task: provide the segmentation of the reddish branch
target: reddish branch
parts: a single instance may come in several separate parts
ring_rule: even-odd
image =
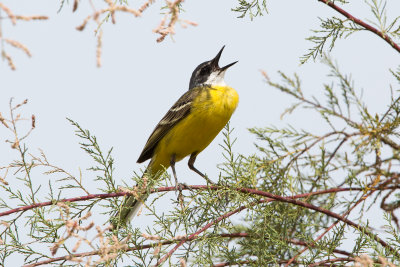
[[[366,234],[378,242],[384,247],[388,249],[397,256],[400,256],[399,252],[394,249],[383,240],[376,235],[372,233],[369,229],[358,224],[346,218],[346,217],[330,211],[326,209],[318,207],[308,203],[300,201],[296,199],[275,195],[270,193],[261,191],[263,196],[267,197],[267,199],[260,200],[252,204],[257,204],[265,202],[269,202],[272,200],[289,203],[306,208],[319,212],[343,222]],[[235,210],[227,213],[221,216],[215,220],[209,223],[201,229],[189,237],[193,237],[198,235],[220,221],[233,215],[247,208],[246,206],[241,206]],[[163,257],[157,262],[156,266],[160,266],[164,262],[182,245],[185,243],[182,241],[178,244]]]
[[[220,267],[236,265],[240,266],[241,265],[246,264],[253,263],[255,262],[247,260],[243,260],[241,261],[231,262],[227,262],[215,264],[214,263],[213,267]]]
[[[335,262],[340,262],[345,261],[349,262],[350,261],[355,261],[355,259],[351,257],[346,258],[342,257],[344,258],[337,258],[329,259],[318,262],[312,263],[314,264],[309,265],[309,267],[313,267],[320,266],[324,264],[328,264],[327,263],[331,264]]]
[[[0,217],[8,215],[19,212],[23,212],[32,209],[46,206],[55,205],[59,202],[75,202],[84,201],[92,199],[102,199],[118,197],[127,195],[131,194],[128,192],[120,192],[116,193],[90,194],[85,196],[63,199],[44,202],[37,203],[5,211],[0,213]],[[307,197],[313,195],[330,193],[346,191],[352,191],[350,190],[358,191],[363,189],[335,188],[337,189],[331,189],[320,191],[297,195],[292,198],[298,198]],[[196,190],[209,189],[214,190],[223,189],[223,187],[214,186],[198,185],[193,185],[183,189],[184,190]],[[236,191],[264,196],[263,191],[247,188],[235,188]],[[152,189],[150,193],[161,192],[174,191],[177,189],[174,187],[159,187],[161,188]]]
[[[50,201],[37,203],[13,209],[8,210],[0,213],[0,217],[8,215],[19,212],[23,212],[32,209],[40,207],[55,205],[60,202],[76,202],[89,200],[94,199],[102,199],[118,197],[127,195],[131,194],[128,192],[120,192],[116,193],[92,194],[84,196]],[[362,191],[366,188],[330,188],[332,189],[323,190],[291,196],[286,198],[301,198],[324,194],[341,192],[350,191]],[[234,188],[233,190],[245,193],[269,197],[270,193],[263,191],[254,189],[246,188]],[[206,190],[204,189],[216,190],[223,189],[223,187],[216,186],[196,185],[192,185],[182,190]],[[176,191],[176,187],[161,187],[150,190],[151,193],[172,191]],[[389,187],[380,187],[370,188],[371,191],[378,190],[386,190],[399,189],[400,186],[393,186]]]
[[[190,235],[188,238],[195,238],[200,234],[205,231],[209,228],[222,220],[227,218],[247,208],[246,206],[242,206],[234,210],[224,214],[213,221],[209,223],[202,228],[196,232]],[[180,242],[172,249],[165,255],[159,260],[155,266],[159,266],[169,258],[179,247],[185,243],[185,240],[183,240]],[[266,200],[261,200],[253,203],[253,205],[260,203],[267,202],[271,201],[269,200],[271,199],[264,199]]]
[[[332,264],[335,262],[342,261],[353,261],[356,259],[350,258],[333,258],[335,259],[330,259],[318,262],[319,263],[314,263],[318,265],[308,265],[311,266],[326,266],[330,267],[333,266],[337,266]],[[253,264],[257,263],[254,261],[244,260],[242,261],[231,262],[227,262],[215,264],[214,263],[213,267],[220,267],[236,265],[240,266],[246,264]],[[276,262],[276,264],[280,264],[279,265],[287,263],[287,260],[284,260]],[[296,261],[293,263],[299,264],[301,264],[300,263]]]
[[[303,202],[296,199],[289,198],[275,195],[265,192],[265,196],[268,197],[277,201],[289,203],[299,206],[307,208],[324,214],[331,217],[335,218],[360,231],[364,233],[365,233],[376,241],[380,243],[383,247],[387,248],[393,252],[396,256],[400,257],[400,253],[387,244],[387,243],[376,235],[372,233],[369,229],[353,222],[345,217],[333,212],[326,209],[315,206],[309,203]]]
[[[365,233],[378,242],[384,247],[392,251],[395,255],[400,256],[399,252],[396,251],[385,242],[367,228],[357,224],[346,218],[345,217],[326,209],[315,206],[309,203],[297,200],[297,198],[308,197],[313,195],[349,191],[361,191],[365,189],[361,188],[335,188],[297,195],[289,197],[285,197],[272,194],[268,192],[247,188],[235,188],[233,189],[239,192],[252,194],[262,196],[267,198],[254,202],[254,206],[256,204],[268,202],[275,200],[276,201],[289,203],[316,211],[337,219]],[[209,223],[198,231],[186,238],[182,240],[170,251],[158,261],[157,265],[159,265],[169,258],[178,248],[188,240],[195,238],[201,233],[203,232],[220,221],[229,217],[247,208],[246,206],[241,206],[235,210],[224,214],[215,220]],[[130,194],[127,192],[119,192],[121,193],[99,194],[93,194],[81,197],[59,200],[58,202],[74,202],[87,200],[96,198],[105,199],[103,198],[117,197]],[[37,203],[27,206],[26,206],[0,213],[0,217],[17,212],[24,211],[38,207],[41,207],[55,204],[57,201],[51,201],[47,202]],[[196,189],[194,190],[209,189],[214,190],[223,189],[223,187],[216,186],[194,185],[184,189]],[[175,191],[176,187],[162,187],[151,190],[152,193],[157,192]],[[90,255],[82,254],[82,256],[88,256]],[[384,189],[382,188],[373,188],[376,189]]]
[[[79,258],[93,256],[99,254],[99,251],[91,251],[93,252],[78,253],[54,258],[23,266],[26,267],[33,267],[51,263],[59,261],[65,261],[70,260],[74,258]],[[195,236],[192,238],[183,238],[171,240],[167,240],[144,245],[131,248],[129,248],[125,251],[132,251],[148,249],[153,247],[169,245],[178,242],[182,241],[189,242],[195,240],[199,238],[199,236]],[[241,232],[235,233],[228,233],[224,234],[212,235],[212,237],[235,238],[247,238],[252,236],[247,233]],[[295,245],[310,247],[315,247],[315,245],[313,244],[298,240],[285,240],[288,242]],[[333,252],[336,253],[348,256],[350,257],[352,254],[344,250],[334,249]],[[234,263],[229,263],[219,263],[213,266],[229,266]],[[241,261],[234,264],[243,263],[243,265],[245,261]],[[286,263],[286,261],[280,263]],[[296,261],[293,262],[296,263]]]
[[[231,266],[235,265],[234,266],[238,265],[239,266],[246,264],[253,264],[257,263],[254,261],[245,260],[241,261],[231,262],[227,262],[215,264],[214,263],[213,267],[218,267]],[[317,265],[320,266],[325,266],[330,267],[335,266],[335,265],[328,263],[323,263],[321,262]],[[284,264],[288,261],[282,260],[284,261],[279,261],[275,263],[280,265],[283,264]],[[297,263],[299,262],[294,262]]]
[[[367,198],[368,197],[373,194],[373,191],[371,191],[367,194],[363,194],[361,198],[350,208],[341,216],[345,217],[343,216],[348,216],[353,209],[362,202],[366,200]],[[332,224],[319,235],[314,241],[315,242],[319,241],[323,236],[324,236],[340,222],[340,220],[337,220]],[[300,252],[289,260],[285,266],[286,267],[287,267],[292,263],[303,253],[308,250],[309,247],[308,246],[304,248],[300,251]],[[351,255],[346,255],[349,256]]]
[[[79,258],[97,255],[100,254],[100,251],[92,251],[90,252],[78,253],[54,258],[50,258],[50,259],[31,264],[22,266],[25,267],[33,267],[52,263],[58,261],[65,261],[70,260],[74,258]],[[176,242],[180,240],[179,239],[177,240],[172,240],[164,241],[157,243],[153,243],[140,246],[138,246],[131,248],[129,248],[125,251],[131,251],[147,249],[154,247],[160,244],[163,245],[168,245]]]
[[[400,46],[397,44],[386,34],[367,23],[355,17],[349,13],[338,6],[334,4],[332,0],[317,0],[329,6],[350,20],[364,28],[369,31],[372,32],[377,35],[381,38],[383,39],[394,48],[398,52],[400,52]]]
[[[117,192],[119,193],[96,194],[91,194],[84,196],[71,198],[67,199],[63,199],[37,203],[13,209],[3,212],[0,213],[0,217],[8,215],[19,212],[23,212],[32,209],[46,206],[55,205],[59,202],[73,202],[84,201],[92,199],[101,199],[117,197],[123,196],[128,194],[129,193],[122,192]]]
[[[59,261],[65,261],[70,260],[74,258],[79,258],[92,256],[100,254],[100,251],[92,251],[90,252],[78,253],[54,258],[27,265],[22,266],[25,267],[33,267],[51,263]],[[131,248],[126,249],[127,252],[132,251],[148,249],[162,245],[169,245],[183,240],[185,242],[192,241],[200,237],[196,236],[191,238],[189,237],[171,240],[167,240],[144,245],[138,246]],[[246,237],[250,236],[246,233],[244,233],[238,232],[240,233],[221,234],[217,235],[213,235],[213,237],[216,236],[230,238],[235,238]]]
[[[312,247],[310,248],[316,247],[316,244],[312,243],[310,243],[298,240],[285,240],[288,242],[292,244],[307,247]],[[333,252],[339,254],[345,255],[347,256],[351,256],[352,254],[352,253],[342,250],[338,249],[334,249]]]

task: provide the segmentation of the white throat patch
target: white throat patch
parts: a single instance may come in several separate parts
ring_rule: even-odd
[[[206,84],[220,86],[226,86],[224,79],[225,71],[227,70],[225,70],[221,72],[216,71],[212,72],[205,83]]]

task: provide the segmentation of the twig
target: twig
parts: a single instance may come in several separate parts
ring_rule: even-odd
[[[258,195],[281,202],[289,203],[316,211],[337,219],[367,234],[376,241],[380,243],[384,247],[392,251],[395,255],[400,256],[399,252],[395,250],[384,241],[365,227],[355,223],[345,217],[333,212],[296,199],[312,195],[315,195],[316,192],[297,195],[290,197],[285,197],[254,189],[244,188],[237,188],[236,191],[244,193],[248,193]],[[117,197],[131,194],[127,192],[119,192],[121,193],[101,194],[97,194],[69,199],[60,200],[59,202],[73,202],[97,198],[101,198],[101,199],[113,197]],[[38,207],[48,206],[55,203],[49,200],[48,202],[37,203],[0,213],[0,217],[17,212],[24,211]],[[208,189],[215,190],[220,189],[223,187],[213,186],[204,186],[189,186],[184,189]],[[335,188],[335,190],[324,190],[319,193],[322,193],[348,191],[355,190],[350,188]],[[162,187],[151,191],[156,192],[175,191],[176,187]],[[234,211],[236,213],[244,209],[246,207],[241,207]],[[204,226],[208,228],[213,224]],[[358,191],[363,190],[359,187]],[[220,220],[224,219],[221,216]],[[372,193],[376,191],[371,191]]]
[[[334,4],[335,3],[331,0],[317,0],[321,2],[322,2],[335,10],[350,20],[364,28],[369,31],[377,35],[381,38],[383,39],[394,48],[398,52],[400,52],[400,46],[393,41],[387,34],[380,31],[374,27],[360,19],[357,18],[352,15],[338,6]]]
[[[75,202],[84,201],[97,198],[102,199],[119,197],[129,195],[133,195],[129,192],[119,192],[115,193],[89,194],[85,196],[56,200],[32,204],[9,210],[0,213],[0,217],[9,215],[14,213],[21,212],[40,207],[54,205],[60,202]],[[333,188],[331,189],[323,190],[291,196],[286,198],[290,199],[310,197],[310,196],[317,195],[350,191],[362,191],[366,188]],[[189,185],[181,190],[218,190],[224,188],[219,186],[197,185]],[[233,189],[240,192],[253,194],[262,196],[271,195],[270,193],[263,191],[247,188],[237,188]],[[175,186],[171,187],[161,187],[150,190],[150,193],[163,192],[174,191],[176,190]],[[371,191],[380,190],[385,190],[400,189],[400,185],[396,186],[386,187],[381,188],[381,187],[370,188]]]
[[[390,139],[385,137],[381,137],[380,140],[387,145],[388,145],[394,149],[399,150],[400,150],[400,145],[396,144],[395,142]]]
[[[96,251],[72,254],[64,256],[49,259],[31,264],[27,265],[24,265],[24,267],[33,267],[51,263],[59,261],[66,261],[75,258],[79,258],[97,255],[101,252],[96,250]],[[131,251],[142,250],[152,248],[161,245],[161,246],[168,245],[184,240],[186,241],[184,242],[191,241],[192,241],[200,237],[197,236],[196,237],[190,238],[186,237],[178,238],[171,240],[167,240],[159,242],[143,245],[135,247],[125,249],[123,250],[127,252]],[[234,233],[230,234],[225,234],[213,235],[213,237],[217,236],[221,237],[232,238],[246,237],[250,236],[246,233]]]
[[[306,208],[319,212],[343,222],[366,234],[382,245],[383,247],[387,248],[392,251],[395,255],[400,256],[399,252],[393,248],[387,243],[376,235],[371,232],[367,227],[364,227],[350,220],[345,217],[333,212],[323,208],[315,206],[314,205],[291,198],[284,197],[268,193],[269,192],[263,192],[263,195],[269,198],[277,201],[289,203]],[[214,221],[208,224],[197,232],[192,235],[196,235],[207,229],[213,225],[221,220],[230,216],[246,208],[246,207],[242,206],[235,210],[225,214]],[[162,263],[173,254],[176,249],[184,243],[182,242],[177,245],[170,251],[161,259],[157,262],[156,266],[158,266]],[[370,192],[371,195],[374,192]],[[358,204],[359,202],[355,203]]]
[[[363,196],[349,209],[343,214],[343,216],[347,216],[354,208],[368,197],[373,194],[373,191],[370,191],[367,195],[363,194]],[[340,222],[340,220],[337,220],[333,223],[318,236],[314,241],[315,242],[319,241],[323,236],[324,236]],[[287,267],[296,260],[296,258],[309,249],[308,247],[305,247],[293,257],[291,258],[285,266],[286,267]]]
[[[214,263],[213,267],[222,267],[236,265],[240,265],[238,266],[245,264],[253,263],[253,261],[246,260],[242,260],[240,261],[230,262],[226,262],[215,264]]]
[[[242,206],[234,210],[224,214],[213,221],[209,223],[196,232],[190,235],[188,238],[194,238],[198,236],[200,234],[205,231],[209,228],[222,220],[227,218],[247,208],[246,206]],[[183,240],[180,242],[157,262],[155,266],[159,266],[164,262],[181,246],[185,243],[185,240]],[[253,202],[254,205],[260,203],[264,202],[268,202],[271,200],[269,199],[264,199],[266,200],[262,200],[255,202]]]
[[[349,257],[345,258],[344,257],[340,258],[328,259],[313,263],[314,264],[309,265],[309,267],[312,267],[321,266],[322,264],[331,263],[342,261],[355,261],[355,258]]]
[[[360,226],[337,214],[321,208],[319,208],[307,203],[295,200],[294,198],[299,198],[317,194],[318,193],[322,194],[327,193],[349,191],[353,190],[358,191],[364,190],[361,188],[354,189],[348,188],[338,188],[303,194],[296,195],[289,198],[274,195],[267,192],[246,188],[238,188],[237,191],[266,196],[267,195],[271,197],[252,203],[255,204],[270,202],[275,200],[290,203],[312,209],[323,213],[329,216],[333,217],[365,232],[384,246],[390,248],[387,244],[369,231],[364,227]],[[247,208],[246,206],[241,206],[235,210],[227,213],[206,225],[198,231],[186,238],[181,239],[179,243],[161,259],[159,260],[158,265],[163,262],[175,252],[177,248],[187,241],[188,241],[198,238],[199,234],[205,231],[215,224],[222,220]],[[57,202],[71,202],[82,201],[95,198],[105,199],[106,198],[128,195],[130,193],[124,192],[118,192],[120,193],[98,194],[93,194],[81,197],[60,200]],[[26,266],[36,266],[50,263],[56,261],[67,260],[73,257],[83,257],[96,255],[96,251],[90,252],[69,255],[51,259]],[[0,217],[16,212],[23,211],[37,207],[41,207],[51,205],[57,203],[49,201],[23,207],[0,213]],[[197,185],[199,186],[188,186],[187,190],[197,189],[198,190],[205,189],[218,190],[222,187],[214,186]],[[175,191],[176,187],[161,187],[152,190],[152,193],[156,192]],[[232,234],[222,234],[221,237],[245,237],[248,235],[244,233],[236,233]],[[155,244],[151,244],[139,247],[130,248],[126,251],[149,248]],[[308,244],[300,241],[287,241],[295,244],[304,245]],[[166,241],[162,243],[164,245],[173,243],[180,240],[176,240],[172,241]],[[338,253],[346,254],[348,252],[336,251]]]
[[[308,247],[316,247],[316,245],[312,243],[302,241],[298,240],[285,240],[288,242],[292,244],[297,245]],[[342,250],[338,249],[334,249],[333,252],[335,253],[344,255],[349,256],[353,255],[352,253]]]

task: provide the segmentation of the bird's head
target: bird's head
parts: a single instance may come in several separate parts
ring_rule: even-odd
[[[225,85],[224,78],[225,73],[227,69],[239,61],[236,61],[225,66],[220,68],[218,64],[223,50],[225,46],[222,47],[222,48],[214,58],[199,65],[193,72],[191,77],[189,86],[189,90],[195,87],[205,85]]]

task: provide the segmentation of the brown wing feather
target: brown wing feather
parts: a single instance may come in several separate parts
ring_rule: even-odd
[[[148,139],[144,148],[142,152],[137,161],[137,163],[141,163],[149,159],[153,156],[155,149],[160,140],[180,121],[188,115],[190,114],[193,99],[198,95],[202,88],[193,88],[181,96],[178,100],[169,110],[157,125]]]

